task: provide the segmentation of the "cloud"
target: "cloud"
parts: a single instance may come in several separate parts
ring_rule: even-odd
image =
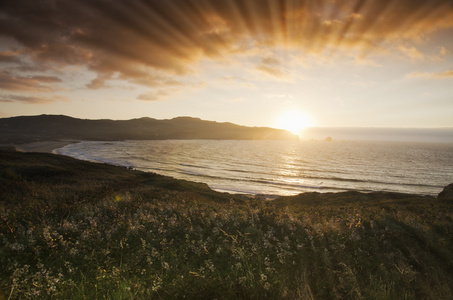
[[[277,78],[283,78],[287,77],[287,74],[278,68],[273,67],[266,65],[263,64],[256,67],[256,69],[260,71],[266,73],[264,74],[270,75]]]
[[[18,54],[13,52],[14,51],[2,51],[4,52],[0,52],[0,63],[19,63],[21,62]]]
[[[262,63],[265,65],[280,65],[280,60],[277,59],[273,57],[266,57],[262,59]]]
[[[171,91],[165,90],[159,90],[151,92],[145,94],[141,94],[136,98],[139,100],[152,102],[155,101],[160,101],[164,100],[169,97],[168,96],[172,94]]]
[[[281,64],[280,60],[274,57],[267,56],[269,57],[267,57],[262,58],[261,64],[256,67],[257,70],[274,77],[280,79],[288,78],[288,74],[281,69]]]
[[[407,75],[407,77],[412,78],[421,77],[425,78],[438,79],[453,78],[453,69],[452,69],[441,72],[431,72],[433,73],[427,72],[413,72]]]
[[[410,58],[415,60],[416,59],[423,60],[424,58],[424,54],[419,51],[414,47],[412,47],[408,48],[400,45],[398,48],[399,48],[399,50]]]
[[[16,41],[9,51],[0,53],[0,63],[14,63],[19,65],[16,70],[62,68],[69,66],[85,66],[98,76],[86,86],[94,89],[108,86],[109,79],[115,78],[150,87],[160,84],[176,76],[184,76],[195,71],[197,62],[204,59],[221,60],[232,54],[248,53],[254,47],[286,48],[295,49],[303,55],[309,53],[321,55],[328,52],[358,53],[361,57],[384,48],[392,49],[401,44],[400,51],[414,59],[420,59],[424,57],[411,43],[422,42],[433,32],[453,28],[453,2],[449,0],[419,1],[409,0],[388,1],[374,0],[341,1],[323,0],[294,1],[260,0],[231,0],[227,1],[211,0],[135,0],[65,0],[41,1],[15,0],[2,2],[0,18],[0,36]],[[18,89],[20,85],[28,90],[43,91],[58,83],[28,78],[24,74],[14,77],[16,85],[1,78],[0,89]],[[271,58],[266,58],[257,69],[276,78],[285,74]],[[26,81],[32,84],[27,88]]]
[[[453,69],[450,70],[449,70],[439,73],[435,73],[432,75],[436,78],[453,78]]]
[[[0,71],[0,89],[3,90],[13,91],[28,92],[51,92],[55,90],[54,85],[50,86],[48,85],[61,82],[61,79],[51,76],[40,75],[32,76],[16,76],[10,73]]]
[[[433,61],[441,61],[448,57],[449,56],[451,52],[446,48],[443,46],[442,46],[438,48],[438,53],[434,55],[431,55],[430,58]]]
[[[376,67],[380,67],[382,65],[380,64],[374,60],[368,58],[368,57],[359,56],[355,58],[355,63],[359,64],[360,65]]]
[[[35,96],[12,95],[11,95],[6,95],[8,96],[0,96],[0,102],[10,103],[15,102],[19,102],[29,104],[39,104],[55,102],[57,100],[63,100],[63,98],[59,98],[59,97],[55,98],[51,98]]]
[[[442,47],[444,46],[440,47],[439,52],[440,56],[446,56],[451,53],[450,52],[450,51],[444,47]]]
[[[112,76],[109,74],[98,74],[96,78],[95,78],[85,86],[90,89],[98,89],[106,87],[108,87],[108,85],[106,83],[107,80],[111,79]]]

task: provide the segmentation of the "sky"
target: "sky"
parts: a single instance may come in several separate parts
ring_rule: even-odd
[[[444,0],[193,0],[5,0],[0,2],[0,117],[47,114],[62,114],[85,119],[128,119],[144,117],[163,119],[185,116],[251,126],[266,126],[291,129],[309,126],[324,127],[389,127],[422,128],[453,127],[453,1]]]

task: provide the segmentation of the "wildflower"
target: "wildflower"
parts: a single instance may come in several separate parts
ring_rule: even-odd
[[[266,256],[264,260],[264,265],[268,267],[270,266],[270,260],[268,256]]]
[[[155,293],[157,291],[161,288],[162,282],[162,280],[159,276],[157,279],[153,281],[153,284],[152,289]]]
[[[215,267],[213,261],[210,259],[209,259],[205,261],[205,264],[208,269],[212,272],[216,271],[215,270]]]
[[[79,251],[75,248],[71,248],[69,251],[69,253],[71,256],[75,256],[78,252]]]

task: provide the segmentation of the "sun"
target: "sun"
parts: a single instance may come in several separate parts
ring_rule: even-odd
[[[276,127],[289,131],[294,134],[298,134],[305,129],[311,125],[308,116],[301,112],[302,111],[294,110],[290,110],[285,112],[278,118]]]

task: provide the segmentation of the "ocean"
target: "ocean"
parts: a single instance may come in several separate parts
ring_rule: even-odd
[[[206,183],[213,189],[221,192],[274,195],[293,195],[305,192],[334,192],[352,190],[368,192],[377,191],[399,192],[435,196],[447,185],[453,182],[453,144],[441,143],[383,142],[360,141],[355,142],[293,141],[246,141],[224,140],[157,140],[153,141],[129,141],[107,142],[86,141],[68,145],[54,151],[56,153],[90,161],[108,163],[193,181]]]

